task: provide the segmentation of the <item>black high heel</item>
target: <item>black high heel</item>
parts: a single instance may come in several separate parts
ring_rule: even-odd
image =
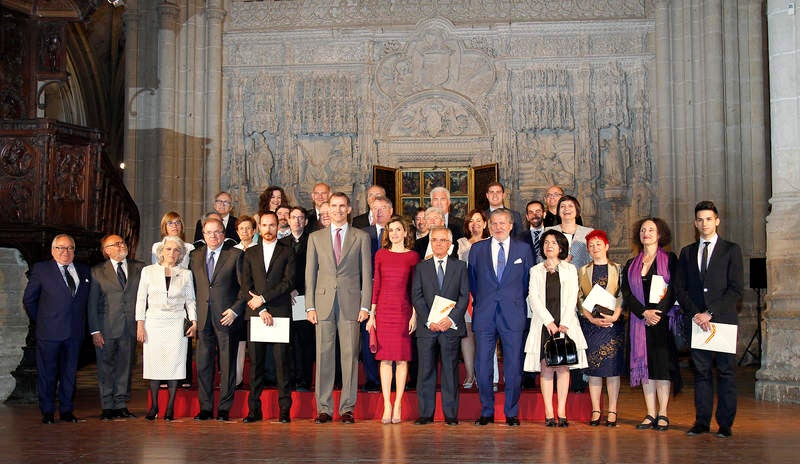
[[[173,421],[174,419],[174,413],[172,409],[168,409],[165,414],[163,419],[165,420],[163,421]]]
[[[609,411],[608,414],[606,422],[606,426],[609,427],[616,427],[617,425],[617,412],[613,411]],[[614,414],[615,418],[613,422],[609,419],[611,414]]]
[[[158,409],[159,408],[155,407],[150,409],[145,417],[145,419],[151,421],[155,420],[158,414]]]
[[[546,418],[545,421],[545,426],[548,427],[556,427],[556,423],[555,418]]]
[[[599,426],[600,424],[601,411],[595,410],[594,410],[591,412],[593,416],[596,412],[598,415],[597,419],[591,419],[589,423],[590,426]]]
[[[569,424],[566,418],[559,417],[558,420],[558,427],[568,427]]]

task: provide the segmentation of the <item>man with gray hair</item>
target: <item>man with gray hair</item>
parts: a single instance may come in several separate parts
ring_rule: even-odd
[[[463,237],[464,233],[463,229],[464,225],[463,219],[450,215],[451,200],[449,191],[442,186],[433,188],[430,193],[431,205],[442,211],[444,221],[443,225],[451,230],[453,234],[453,243],[456,243],[458,239]]]
[[[437,227],[445,227],[444,220],[444,213],[439,207],[430,207],[425,210],[425,221],[430,229]],[[415,243],[414,248],[420,257],[420,261],[423,261],[431,257],[433,253],[430,241],[430,233],[428,235],[419,239]],[[449,249],[448,254],[457,258],[458,256],[458,243],[451,242]]]
[[[373,185],[368,188],[366,193],[367,197],[367,211],[364,213],[353,218],[352,223],[353,228],[363,229],[372,225],[376,222],[372,211],[372,205],[375,199],[379,197],[386,197],[386,192],[385,188],[379,185]]]

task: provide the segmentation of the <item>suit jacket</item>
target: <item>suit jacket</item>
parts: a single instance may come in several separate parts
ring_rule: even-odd
[[[424,261],[426,258],[426,252],[430,243],[430,234],[417,240],[414,244],[414,249],[418,254],[420,258],[420,261]],[[452,257],[458,259],[459,246],[455,237],[452,244],[453,248],[452,253],[449,255]]]
[[[352,228],[363,229],[370,226],[369,217],[369,211],[364,213],[357,216],[353,217],[352,222]]]
[[[265,268],[263,245],[263,241],[257,245],[248,249],[244,254],[242,270],[242,282],[239,299],[244,302],[251,299],[249,291],[264,298],[265,303],[254,310],[247,307],[247,314],[251,317],[258,316],[261,311],[265,309],[274,317],[291,317],[291,292],[294,288],[295,264],[295,256],[291,246],[287,245],[282,241],[278,239],[269,263],[269,268]]]
[[[207,274],[205,258],[207,247],[204,246],[191,251],[189,268],[192,272],[196,294],[198,327],[200,331],[206,324],[207,317],[211,317],[216,328],[225,332],[229,332],[238,327],[241,322],[246,301],[238,298],[240,289],[241,273],[241,261],[242,253],[240,249],[220,247],[213,275],[210,279]],[[238,315],[235,321],[231,326],[223,326],[220,322],[223,312],[230,308]]]
[[[73,263],[78,275],[77,288],[74,297],[70,292],[59,266],[53,259],[34,264],[23,297],[23,305],[30,318],[36,325],[36,340],[61,341],[69,339],[82,339],[85,333],[87,303],[91,281],[90,269],[85,265],[78,263]]]
[[[236,243],[240,242],[236,229],[236,225],[237,217],[230,215],[229,216],[228,222],[225,228],[225,237],[232,240]],[[203,233],[202,229],[203,223],[202,219],[199,219],[196,224],[194,239],[195,242],[203,240]]]
[[[447,226],[453,234],[453,243],[464,236],[464,223],[463,219],[454,216],[450,214],[447,219]]]
[[[139,260],[127,259],[127,280],[124,289],[119,283],[115,266],[111,260],[107,260],[91,268],[92,280],[88,303],[88,321],[90,333],[100,332],[104,338],[118,338],[126,335],[125,328],[127,327],[127,336],[136,336],[135,311],[136,299],[141,272],[145,264]]]
[[[528,294],[529,274],[533,261],[533,257],[530,247],[525,242],[512,238],[506,254],[506,264],[501,281],[497,280],[491,253],[491,243],[493,239],[482,240],[472,245],[468,260],[469,284],[473,297],[473,327],[477,330],[483,326],[494,327],[494,319],[497,307],[500,307],[500,316],[505,321],[505,325],[513,330],[523,331],[527,322],[527,311],[526,298]]]
[[[531,248],[534,258],[534,264],[544,261],[544,259],[541,254],[539,250],[534,248],[533,241],[533,237],[531,236],[530,227],[520,230],[520,232],[515,236],[520,240],[526,242]],[[541,240],[541,236],[544,232],[544,228],[543,228],[539,237],[540,242]]]
[[[171,277],[169,289],[167,290],[165,278],[165,271],[163,266],[156,264],[146,266],[142,269],[136,297],[136,321],[145,320],[147,316],[164,319],[183,319],[186,315],[192,321],[197,321],[197,311],[194,282],[191,271],[177,266],[171,269]]]
[[[469,298],[469,283],[466,263],[450,256],[447,259],[444,281],[441,289],[439,289],[435,258],[428,259],[417,264],[414,274],[412,286],[412,303],[416,311],[417,319],[417,337],[435,337],[439,333],[430,331],[426,325],[432,304],[436,295],[455,301],[456,305],[451,311],[449,316],[458,328],[454,330],[450,329],[445,333],[452,336],[461,337],[466,336],[466,325],[464,319]]]
[[[708,311],[713,313],[712,321],[730,324],[738,324],[737,302],[742,298],[743,288],[743,264],[741,248],[737,244],[718,238],[712,253],[709,257],[705,279],[701,278],[697,259],[700,242],[696,242],[685,247],[681,251],[678,266],[677,280],[675,286],[678,301],[687,317],[691,318],[696,314]]]
[[[305,300],[307,309],[315,308],[319,320],[327,320],[331,315],[334,301],[337,297],[341,316],[346,320],[356,321],[361,308],[369,309],[371,304],[372,290],[372,265],[369,237],[367,233],[352,226],[348,227],[342,245],[341,261],[337,267],[333,251],[333,242],[331,234],[331,227],[310,233],[306,258],[306,285]]]
[[[305,295],[305,280],[306,254],[308,243],[309,232],[304,232],[296,244],[293,236],[288,236],[278,240],[292,249],[294,253],[295,261],[294,285],[293,290],[297,290],[299,295]]]
[[[369,235],[370,240],[371,252],[371,257],[374,266],[374,261],[375,255],[381,246],[378,240],[377,225],[372,225],[361,229]],[[382,233],[386,234],[387,232],[384,226],[384,232]]]

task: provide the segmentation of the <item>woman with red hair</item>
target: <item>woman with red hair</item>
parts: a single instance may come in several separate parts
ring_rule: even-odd
[[[624,324],[619,320],[622,313],[621,278],[620,265],[608,259],[609,242],[605,231],[594,229],[586,235],[587,249],[593,261],[578,269],[579,297],[579,307],[581,327],[588,346],[587,350],[589,389],[592,406],[591,426],[599,426],[602,413],[600,408],[603,381],[605,377],[608,396],[608,411],[605,424],[610,427],[617,426],[617,402],[620,386],[620,377],[624,370]],[[583,307],[583,302],[596,284],[617,298],[613,308],[595,307],[587,309]]]

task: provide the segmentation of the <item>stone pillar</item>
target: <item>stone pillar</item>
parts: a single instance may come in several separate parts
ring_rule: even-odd
[[[213,206],[213,197],[218,191],[223,189],[221,183],[221,149],[222,131],[221,116],[223,108],[222,99],[222,35],[223,29],[222,25],[225,14],[222,0],[209,0],[206,9],[207,26],[206,31],[207,64],[206,79],[206,129],[205,134],[208,139],[207,150],[205,183],[207,187],[205,195],[208,204]]]
[[[10,398],[11,402],[27,403],[36,401],[35,348],[33,344],[26,344],[26,336],[29,332],[29,320],[23,308],[22,297],[27,281],[24,275],[28,267],[18,249],[0,248],[0,308],[0,338],[3,342],[0,346],[0,402]],[[25,359],[20,363],[24,353]]]
[[[182,172],[175,148],[175,132],[176,64],[176,25],[180,10],[178,5],[165,0],[157,7],[159,24],[158,35],[158,76],[159,80],[158,95],[158,111],[157,122],[159,159],[161,163],[159,181],[160,194],[159,199],[163,202],[173,198],[174,188],[173,184],[176,175]],[[184,217],[184,223],[189,221]]]
[[[800,47],[796,39],[800,31],[800,15],[787,9],[787,1],[771,0],[767,2],[767,15],[769,50],[770,100],[771,123],[772,211],[767,220],[767,266],[768,282],[767,309],[764,315],[764,346],[762,352],[761,368],[756,374],[756,398],[772,401],[800,403],[800,359],[797,348],[800,344],[800,288],[797,277],[800,273],[800,233],[797,211],[800,206],[800,192],[796,184],[800,176],[800,112],[796,103],[800,97],[800,86],[797,77],[800,73]]]

